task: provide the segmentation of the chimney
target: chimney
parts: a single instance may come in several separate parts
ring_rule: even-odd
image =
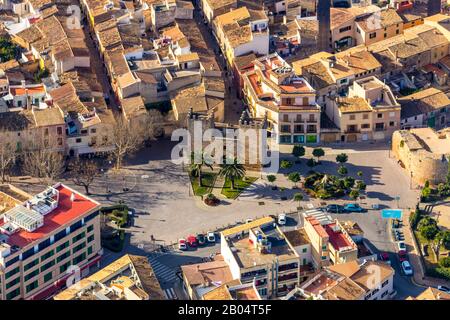
[[[72,202],[76,201],[75,200],[75,194],[73,193],[71,193],[70,200]]]

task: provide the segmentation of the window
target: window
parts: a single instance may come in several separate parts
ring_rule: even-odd
[[[36,279],[35,281],[26,286],[26,291],[27,293],[33,290],[38,287],[38,282]]]
[[[13,299],[19,295],[20,293],[20,288],[18,288],[14,290],[6,295],[6,299],[9,300]]]
[[[82,243],[81,243],[75,247],[74,247],[72,251],[73,253],[73,254],[84,248],[86,245],[86,243],[84,242]]]
[[[384,33],[384,38],[387,38],[387,33]]]
[[[70,226],[70,232],[73,232],[80,228],[82,226],[82,222],[80,219],[79,221],[75,223]]]
[[[94,235],[92,235],[88,237],[87,240],[88,243],[92,242],[94,239]]]
[[[372,295],[372,293],[369,293],[369,294],[365,296],[365,300],[368,300]]]
[[[43,266],[41,268],[41,272],[46,270],[53,266],[55,264],[55,260],[53,260],[47,263]]]
[[[386,291],[382,293],[381,298],[384,298],[388,293],[387,289]]]
[[[58,263],[62,261],[68,257],[70,256],[70,250],[67,251],[63,254],[57,257],[56,262],[57,260],[57,264]]]
[[[326,256],[322,256],[321,258],[322,260],[326,260],[328,258]]]
[[[381,119],[382,117],[383,119],[383,114],[382,113],[378,113],[377,116],[377,118]]]
[[[57,133],[58,135],[62,135],[62,127],[57,127]]]
[[[282,125],[281,128],[281,132],[288,133],[290,132],[291,127],[288,125]]]
[[[350,115],[349,118],[349,120],[355,120],[356,118],[356,116],[354,115]]]
[[[370,124],[362,124],[361,127],[363,129],[370,129]]]
[[[306,253],[307,252],[307,248],[303,248],[302,251],[302,253]]]
[[[363,119],[367,120],[369,117],[369,115],[367,114],[363,114]]]
[[[397,28],[396,32],[397,36],[399,34],[399,30]]]
[[[69,241],[65,241],[67,242],[63,243],[56,248],[56,252],[60,252],[61,251],[69,246]]]
[[[283,122],[289,122],[289,116],[285,114],[284,116],[283,114]]]
[[[6,279],[9,278],[14,275],[20,271],[20,268],[18,267],[15,268],[5,274],[5,277]]]
[[[51,280],[53,276],[52,273],[53,272],[50,272],[45,275],[44,276],[44,283],[45,283]]]
[[[369,38],[372,39],[376,37],[376,32],[372,32],[374,33],[369,34]]]
[[[97,211],[84,218],[85,223],[86,223],[91,220],[97,216],[99,212]]]
[[[389,283],[389,279],[387,280],[382,283],[382,287],[384,287]]]
[[[322,250],[327,250],[327,245],[322,245]]]
[[[89,255],[93,253],[93,247],[92,246],[88,248],[87,253]]]
[[[391,127],[395,126],[395,122],[394,121],[390,121],[389,124],[390,128]]]
[[[41,262],[45,261],[45,260],[54,255],[54,250],[52,250],[48,252],[41,256]]]
[[[85,232],[82,232],[76,236],[72,238],[72,243],[74,243],[85,237]]]
[[[302,101],[302,105],[306,106],[309,105],[309,99],[307,97],[303,97]]]
[[[340,28],[339,31],[341,33],[351,30],[351,26],[345,26],[347,27]]]
[[[26,275],[25,274],[24,280],[27,281],[36,276],[39,274],[39,269],[37,269],[33,271]]]
[[[75,142],[77,143],[81,143],[82,141],[82,139],[81,138],[77,138]]]
[[[73,259],[73,263],[74,265],[79,263],[84,260],[85,260],[86,256],[86,255],[87,254],[83,253],[81,254],[75,258]]]
[[[58,137],[57,139],[57,143],[60,147],[61,146],[63,145],[63,141],[61,137]]]
[[[54,236],[54,240],[57,241],[65,237],[66,235],[66,231],[65,229],[59,232]],[[57,251],[58,253],[58,250]]]
[[[32,261],[24,266],[24,271],[26,271],[37,265],[39,263],[39,259],[36,259]]]
[[[68,262],[67,262],[64,264],[60,266],[60,273],[62,273],[66,271],[69,267],[71,264],[69,260]]]
[[[87,129],[83,129],[82,131],[81,129],[81,134],[87,134],[88,132],[88,130]]]
[[[95,226],[91,225],[87,227],[87,232],[89,232],[93,231],[94,227]]]
[[[6,289],[8,289],[12,287],[18,283],[20,282],[20,277],[18,277],[13,280],[7,283],[6,284]]]

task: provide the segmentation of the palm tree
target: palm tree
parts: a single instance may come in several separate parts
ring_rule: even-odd
[[[231,189],[234,190],[235,186],[235,180],[237,179],[241,179],[245,176],[246,170],[242,164],[238,163],[236,158],[232,161],[226,161],[225,163],[221,164],[221,168],[219,172],[219,175],[231,181]]]
[[[205,156],[206,155],[202,154],[197,157],[195,157],[193,152],[192,151],[191,158],[191,162],[190,167],[191,175],[194,176],[198,177],[198,183],[200,187],[203,186],[202,181],[202,170],[203,166],[207,166],[208,167],[212,170],[212,166],[209,162],[205,161]],[[201,157],[200,161],[193,162],[195,161],[193,160],[199,160],[197,159]]]

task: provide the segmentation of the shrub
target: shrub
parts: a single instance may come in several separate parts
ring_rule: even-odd
[[[308,158],[306,165],[309,167],[314,167],[316,165],[316,161],[312,158],[310,158],[309,160]]]
[[[325,151],[321,148],[316,148],[314,149],[313,150],[312,155],[318,159],[318,161],[320,161],[320,157],[323,157],[325,155]]]
[[[358,180],[356,184],[356,188],[360,191],[364,191],[366,189],[366,185],[363,181],[359,180]]]
[[[348,160],[348,155],[344,153],[343,153],[336,155],[336,162],[340,163],[342,164],[347,162]]]
[[[427,225],[420,228],[419,231],[422,237],[423,237],[427,240],[429,240],[429,241],[434,239],[436,235],[439,231],[436,225]]]
[[[274,175],[269,175],[268,174],[267,179],[270,183],[274,183],[276,180],[276,176]]]
[[[305,148],[303,146],[299,145],[294,145],[292,152],[292,155],[298,158],[299,158],[305,155]]]
[[[429,196],[430,198],[431,192],[431,188],[426,186],[422,189],[421,194],[422,201],[428,201]]]
[[[422,218],[422,214],[420,210],[421,209],[416,208],[416,210],[410,214],[409,221],[412,228],[415,229]]]
[[[343,176],[347,174],[348,172],[347,168],[346,167],[342,165],[341,167],[340,165],[337,171],[339,175]]]
[[[355,179],[351,177],[346,177],[344,180],[344,186],[346,189],[350,189],[353,188],[353,187],[355,183]]]
[[[359,193],[358,190],[352,190],[349,195],[350,197],[351,198],[355,200],[356,199],[359,197]]]
[[[327,190],[323,189],[320,189],[315,192],[315,196],[320,199],[328,199],[332,197],[332,193],[331,195]]]
[[[444,268],[449,268],[450,266],[450,257],[444,257],[439,260],[439,265]]]
[[[295,184],[298,183],[301,179],[301,177],[299,173],[297,172],[291,172],[288,177],[289,180]]]
[[[287,160],[282,160],[280,164],[280,168],[284,169],[288,169],[292,167],[292,165],[293,165],[291,161]]]

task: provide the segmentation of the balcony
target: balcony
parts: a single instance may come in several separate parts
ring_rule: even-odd
[[[293,263],[282,265],[278,267],[278,271],[279,273],[287,271],[297,271],[298,267],[298,263],[294,262],[296,263]]]
[[[308,133],[317,133],[317,129],[315,128],[313,129],[309,128],[305,131]]]
[[[298,275],[295,271],[295,273],[292,273],[284,275],[278,277],[278,281],[279,285],[281,283],[297,280],[298,280]]]
[[[306,122],[309,123],[316,123],[319,121],[316,119],[307,119]]]
[[[347,130],[343,132],[346,134],[357,134],[362,132],[359,130],[351,129],[353,130]]]

